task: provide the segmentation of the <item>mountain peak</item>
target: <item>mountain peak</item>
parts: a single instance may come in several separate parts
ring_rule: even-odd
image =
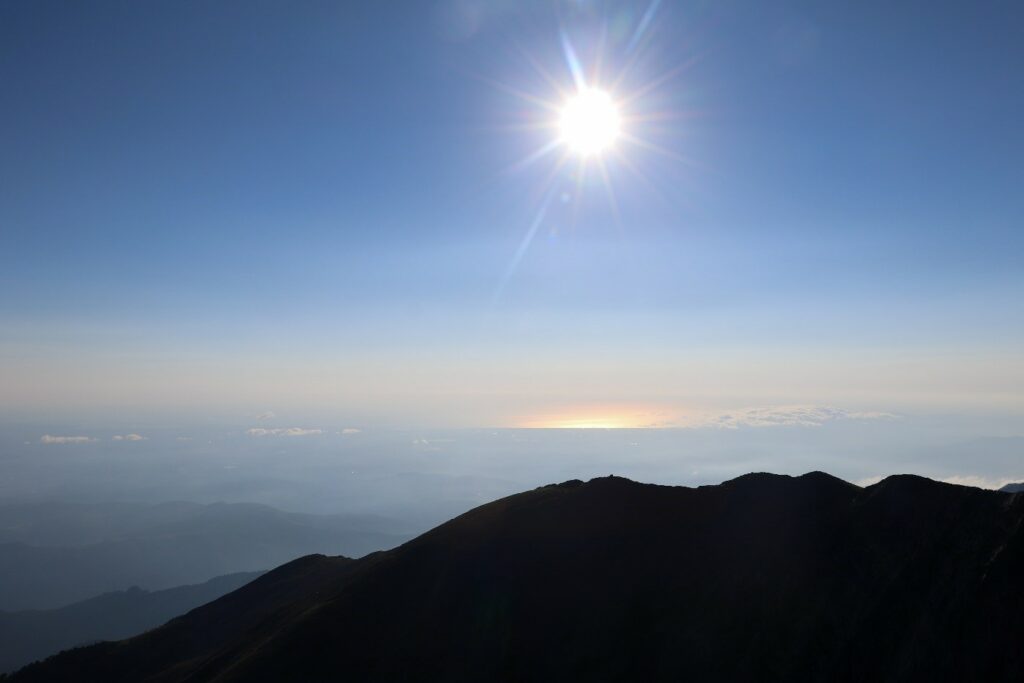
[[[819,471],[795,477],[753,472],[720,485],[695,488],[648,485],[613,476],[550,485],[483,505],[395,549],[350,562],[312,556],[272,571],[244,588],[142,636],[117,645],[81,649],[26,668],[11,683],[54,680],[124,682],[142,680],[266,681],[513,680],[764,680],[768,671],[774,680],[977,680],[981,661],[985,680],[1021,680],[1024,675],[1024,609],[1024,534],[1024,500],[1007,505],[1007,497],[904,475],[862,489]]]

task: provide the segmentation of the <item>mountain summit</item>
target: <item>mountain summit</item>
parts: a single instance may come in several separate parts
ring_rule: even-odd
[[[1024,496],[950,485],[908,475],[894,476],[864,489],[818,472],[796,477],[752,473],[720,485],[691,488],[648,485],[611,477],[546,486],[481,506],[393,550],[356,560],[311,556],[289,563],[224,597],[139,637],[70,651],[21,670],[9,682],[66,681],[585,681],[1023,681],[1024,675]]]

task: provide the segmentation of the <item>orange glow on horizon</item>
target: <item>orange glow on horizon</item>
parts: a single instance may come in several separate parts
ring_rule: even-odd
[[[604,406],[561,411],[554,413],[527,417],[516,422],[515,427],[535,429],[632,429],[655,428],[659,426],[659,414],[654,411],[631,408],[620,408]]]

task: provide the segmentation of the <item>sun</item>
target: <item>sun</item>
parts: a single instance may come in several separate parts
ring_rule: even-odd
[[[562,142],[574,152],[585,157],[597,155],[609,149],[618,137],[620,132],[620,115],[616,104],[608,93],[600,89],[586,88],[576,93],[562,108],[559,125]]]

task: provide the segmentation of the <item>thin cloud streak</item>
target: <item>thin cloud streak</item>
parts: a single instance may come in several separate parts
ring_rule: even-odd
[[[772,406],[748,408],[716,414],[703,415],[677,425],[690,428],[714,427],[727,429],[778,427],[819,427],[827,423],[842,420],[886,420],[899,419],[896,414],[878,411],[851,411],[831,406],[801,405]]]
[[[122,441],[135,442],[148,440],[148,437],[143,436],[136,433],[132,433],[124,435],[116,435],[112,437],[112,441]]]
[[[42,436],[40,439],[40,443],[49,445],[58,444],[78,444],[91,443],[97,441],[95,438],[86,436],[56,436],[47,434]]]
[[[252,428],[247,430],[246,434],[255,437],[290,437],[313,436],[321,435],[324,433],[322,429],[310,429],[298,427],[292,427],[288,428]]]
[[[935,479],[945,483],[997,491],[1010,484],[1015,484],[1024,481],[1024,472],[1021,476],[996,478],[976,475],[952,475]],[[880,482],[890,475],[876,475],[851,482],[863,488]]]

